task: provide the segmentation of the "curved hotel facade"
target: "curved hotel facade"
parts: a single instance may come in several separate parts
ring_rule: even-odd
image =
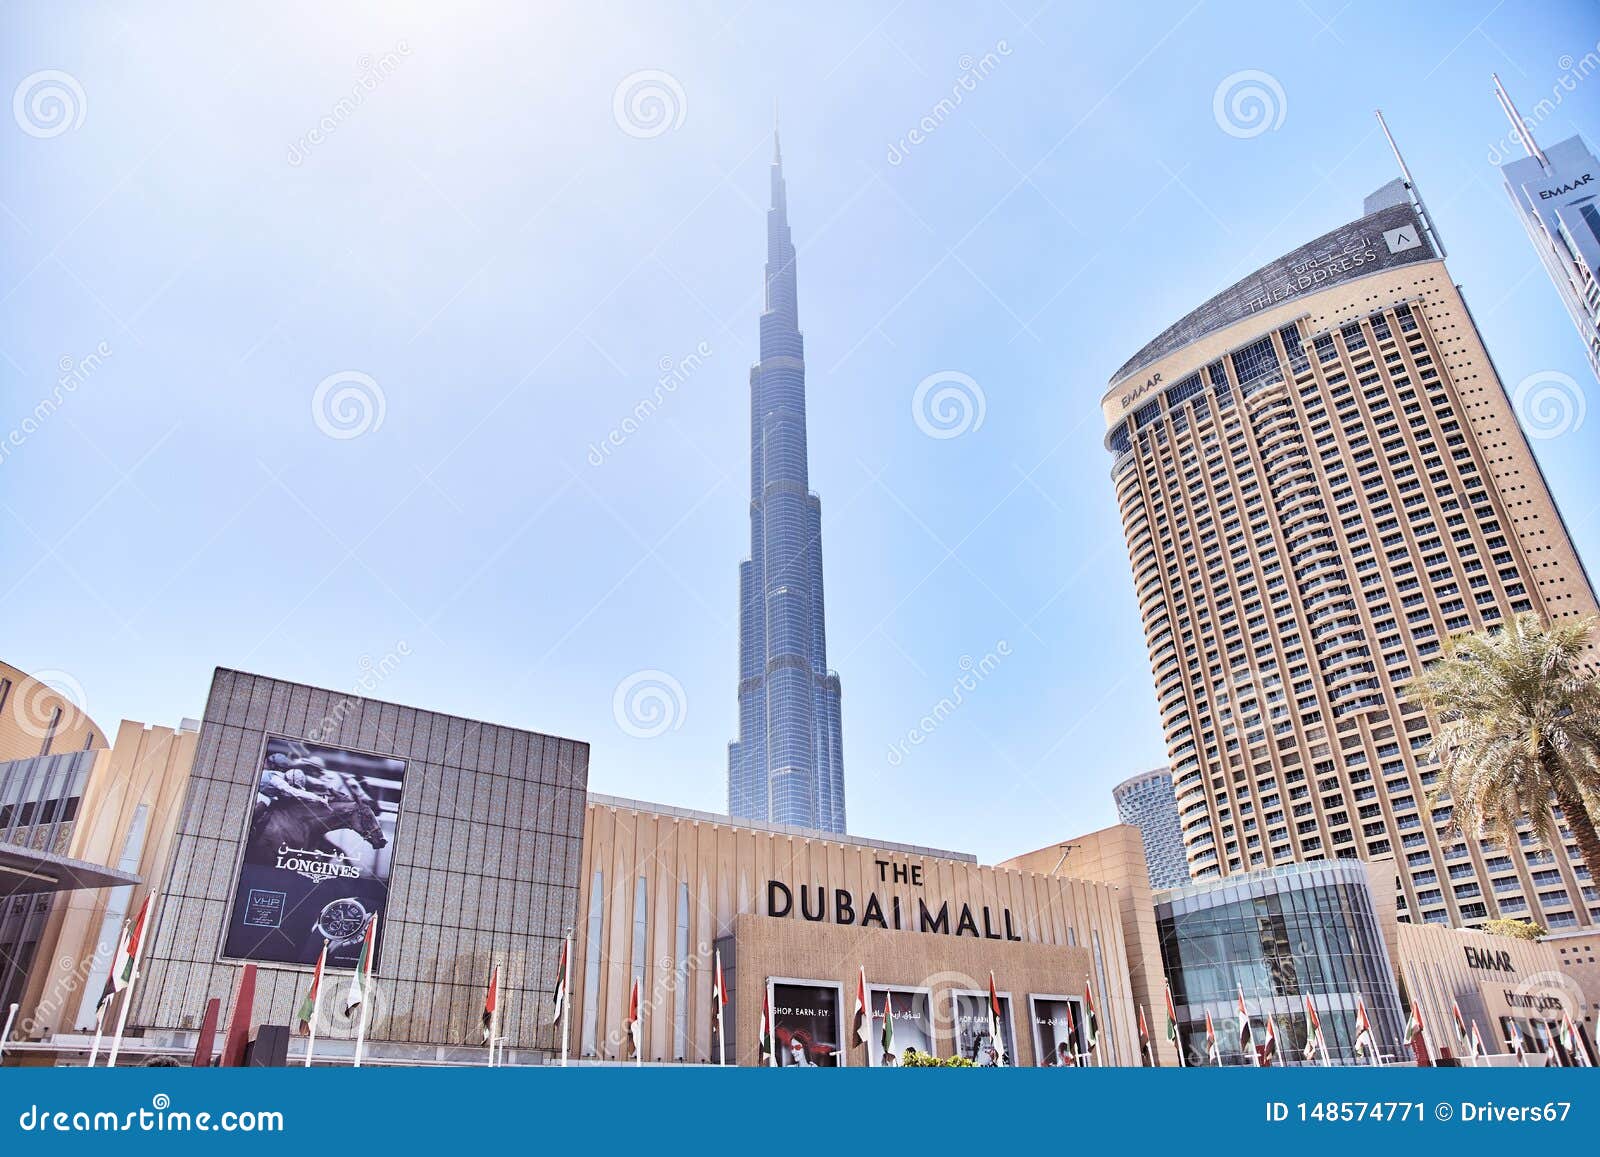
[[[1396,180],[1367,199],[1363,216],[1287,254],[1219,294],[1154,339],[1117,371],[1102,401],[1108,450],[1168,748],[1186,856],[1196,881],[1307,860],[1395,858],[1401,919],[1470,926],[1492,916],[1527,917],[1557,930],[1600,922],[1600,898],[1574,847],[1501,849],[1450,833],[1450,807],[1430,805],[1429,719],[1401,690],[1457,631],[1488,629],[1525,610],[1557,622],[1597,611],[1595,596],[1465,302],[1405,184]]]

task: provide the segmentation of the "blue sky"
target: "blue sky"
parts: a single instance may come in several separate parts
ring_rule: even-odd
[[[735,713],[737,563],[747,550],[748,368],[755,355],[773,100],[780,101],[809,371],[812,484],[823,496],[830,658],[843,679],[846,774],[852,831],[1005,857],[1114,821],[1110,786],[1165,759],[1096,407],[1109,374],[1150,336],[1249,269],[1358,214],[1362,196],[1396,174],[1371,112],[1382,105],[1420,183],[1505,382],[1559,372],[1593,392],[1580,344],[1510,210],[1489,155],[1507,133],[1488,81],[1496,69],[1525,107],[1562,92],[1539,137],[1600,136],[1600,77],[1560,84],[1600,43],[1600,10],[1590,3],[1080,5],[1002,5],[350,5],[8,6],[0,60],[13,107],[0,168],[0,383],[13,435],[43,397],[62,399],[0,462],[0,657],[74,688],[101,724],[198,716],[214,665],[346,689],[389,656],[376,696],[591,741],[594,789],[720,811]],[[1584,557],[1600,562],[1599,414],[1535,448]],[[983,420],[956,437],[928,437],[912,412],[919,381],[962,373],[982,392]],[[1223,131],[1213,107],[1224,77],[1266,72],[1274,126],[1253,136]],[[990,652],[999,662],[921,744],[890,752]],[[329,377],[375,402],[346,430],[313,403]],[[615,710],[618,687],[668,688],[661,722]],[[661,405],[606,454],[591,451],[658,391]],[[666,100],[629,106],[625,77]],[[661,367],[687,365],[683,381],[660,391]]]

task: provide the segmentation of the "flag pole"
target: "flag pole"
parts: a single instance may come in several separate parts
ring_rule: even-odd
[[[95,1032],[87,1067],[96,1067],[98,1056],[102,1042],[105,1016],[109,1006],[109,1002],[102,1002],[97,1009],[95,1025]]]
[[[1431,1062],[1437,1054],[1434,1045],[1430,1040],[1430,1035],[1426,1018],[1421,1014],[1421,988],[1417,975],[1415,964],[1413,962],[1411,969],[1413,983],[1412,996],[1414,1006],[1418,1008],[1419,1022],[1421,1026],[1424,1049]]]
[[[503,1062],[502,1039],[500,1035],[501,1019],[501,1002],[499,965],[494,965],[495,981],[495,1007],[491,1015],[490,1036],[490,1067],[498,1067]]]
[[[313,1058],[317,1035],[317,1021],[320,1013],[321,991],[322,986],[319,981],[317,994],[313,1002],[312,1014],[309,1026],[309,1033],[303,1067],[308,1068],[312,1066]]]
[[[719,1056],[719,1067],[726,1067],[725,1029],[723,1005],[724,995],[722,991],[723,979],[720,958],[720,949],[714,950],[715,989],[714,995]]]
[[[1163,977],[1164,993],[1166,1004],[1166,1013],[1168,1017],[1171,1031],[1171,1039],[1174,1043],[1178,1058],[1178,1068],[1187,1067],[1181,1033],[1176,1017],[1175,1006],[1171,996],[1170,981]]]
[[[128,984],[123,994],[116,1028],[108,1058],[106,1067],[116,1067],[134,989],[140,978],[140,968],[145,944],[153,935],[155,923],[153,911],[147,914],[136,945]],[[153,894],[145,901],[157,910],[160,904]]]
[[[1331,1067],[1331,1062],[1326,1039],[1322,1032],[1319,1021],[1317,1030],[1318,1040],[1318,1050],[1320,1055],[1322,1067]],[[1307,999],[1314,1012],[1314,1003],[1310,1002],[1309,993]]]
[[[362,1066],[363,1053],[370,1005],[373,998],[372,973],[377,938],[378,916],[375,911],[370,920],[370,940],[365,956],[365,973],[361,996],[361,1003],[353,1061],[353,1067],[358,1068]]]
[[[569,1022],[571,955],[572,936],[569,930],[566,937],[563,967],[563,998],[561,1014],[562,1054],[561,1064],[565,1068],[568,1064],[570,1041]]]
[[[19,1006],[17,1003],[12,1003],[9,1008],[3,1031],[0,1031],[0,1057],[3,1057],[4,1050],[6,1043],[10,1038],[11,1032]]]

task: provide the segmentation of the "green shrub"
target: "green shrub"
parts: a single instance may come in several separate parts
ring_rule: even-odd
[[[919,1052],[913,1049],[907,1049],[900,1060],[900,1067],[975,1067],[970,1059],[963,1057],[958,1057],[943,1058]]]

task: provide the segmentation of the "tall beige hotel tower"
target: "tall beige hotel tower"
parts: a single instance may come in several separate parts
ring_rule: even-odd
[[[1398,690],[1441,653],[1453,632],[1491,628],[1530,609],[1555,622],[1597,612],[1595,595],[1471,314],[1445,265],[1443,248],[1407,175],[1367,197],[1362,216],[1281,257],[1228,288],[1158,335],[1117,371],[1102,402],[1112,469],[1170,760],[1186,858],[1197,881],[1323,858],[1394,859],[1401,919],[1462,926],[1501,916],[1532,919],[1554,929],[1600,925],[1600,892],[1584,871],[1576,846],[1499,848],[1450,831],[1450,806],[1431,804],[1430,719]]]

